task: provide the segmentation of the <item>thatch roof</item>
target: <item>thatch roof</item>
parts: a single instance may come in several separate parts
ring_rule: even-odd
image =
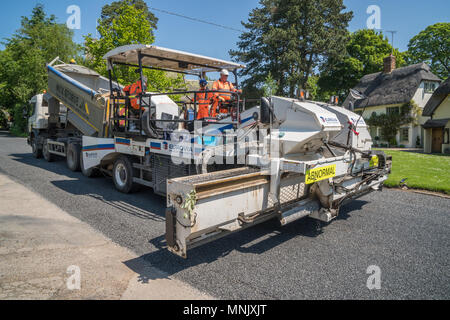
[[[450,78],[447,79],[447,80],[442,83],[441,84],[435,91],[425,106],[422,115],[425,116],[432,116],[434,112],[436,109],[450,93]]]
[[[388,74],[381,72],[370,74],[363,77],[354,89],[362,93],[368,97],[367,99],[354,101],[350,94],[342,105],[347,108],[352,100],[354,103],[354,108],[358,108],[366,106],[377,106],[384,105],[401,104],[409,102],[413,97],[419,87],[420,83],[424,80],[440,82],[441,80],[431,72],[430,67],[426,63],[421,63],[399,68],[394,70]]]

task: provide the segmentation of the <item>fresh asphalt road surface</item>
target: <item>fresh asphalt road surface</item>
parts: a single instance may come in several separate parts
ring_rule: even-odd
[[[369,194],[342,208],[339,219],[317,231],[315,221],[308,218],[293,223],[285,227],[279,227],[275,221],[270,221],[195,249],[188,253],[190,259],[184,260],[171,254],[165,249],[164,224],[165,200],[146,189],[134,195],[124,195],[116,192],[111,179],[103,178],[88,179],[67,169],[64,161],[49,163],[34,159],[25,139],[12,137],[0,132],[0,171],[37,192],[70,214],[88,223],[117,243],[130,249],[156,267],[200,290],[222,299],[450,299],[450,199],[391,190]],[[371,290],[367,289],[367,268],[374,265],[381,269],[381,290]],[[123,263],[132,266],[132,261]]]

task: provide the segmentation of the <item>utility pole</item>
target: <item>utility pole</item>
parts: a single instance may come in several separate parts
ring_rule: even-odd
[[[387,31],[385,32],[391,33],[392,37],[392,44],[391,42],[392,48],[392,54],[394,50],[394,34],[398,32],[393,30],[391,31]]]

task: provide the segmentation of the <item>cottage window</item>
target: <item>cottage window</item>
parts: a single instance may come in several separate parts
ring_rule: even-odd
[[[433,93],[435,89],[435,83],[433,82],[425,82],[424,85],[424,89],[425,93]]]
[[[450,128],[445,128],[444,140],[444,144],[450,144]]]
[[[400,140],[403,141],[409,141],[409,128],[401,128],[400,131]]]
[[[400,110],[399,107],[388,107],[386,110],[386,114],[388,115],[395,114],[399,114]]]

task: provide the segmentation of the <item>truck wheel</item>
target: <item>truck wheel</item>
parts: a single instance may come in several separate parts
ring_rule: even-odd
[[[67,152],[66,159],[68,168],[73,172],[80,171],[80,157],[81,149],[80,145],[74,143],[70,143],[67,148]]]
[[[54,160],[54,156],[49,151],[48,141],[46,140],[44,143],[43,147],[42,152],[44,159],[48,162],[53,162]]]
[[[32,136],[31,140],[32,152],[34,158],[38,159],[42,158],[42,150],[39,145],[35,136]]]
[[[124,156],[119,156],[114,164],[113,170],[112,174],[114,183],[117,190],[121,192],[126,194],[131,193],[137,191],[139,186],[133,182],[134,172],[135,171],[132,166],[132,163],[128,157]]]
[[[84,153],[80,152],[80,168],[83,175],[89,178],[95,177],[99,174],[99,170],[98,169],[94,167],[86,170],[84,169],[83,158],[84,160],[83,154]]]

